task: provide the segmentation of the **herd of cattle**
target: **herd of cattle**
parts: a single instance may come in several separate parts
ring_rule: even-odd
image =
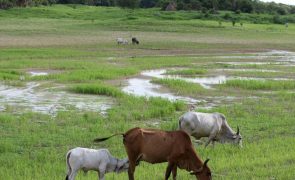
[[[93,170],[98,172],[99,179],[103,180],[105,173],[112,172],[121,173],[119,172],[128,171],[129,180],[134,180],[134,174],[136,166],[138,165],[141,160],[152,164],[157,163],[168,162],[168,165],[166,169],[165,178],[167,180],[172,172],[173,178],[175,180],[177,175],[177,168],[184,169],[190,172],[191,175],[195,175],[198,180],[208,180],[212,179],[211,171],[207,164],[209,160],[208,159],[203,162],[197,154],[193,146],[189,134],[198,140],[203,137],[208,137],[205,147],[212,142],[213,146],[215,141],[222,143],[228,142],[242,146],[242,137],[239,131],[239,127],[237,128],[237,132],[234,132],[228,124],[224,115],[219,113],[212,113],[190,112],[192,111],[186,113],[179,118],[179,130],[173,131],[165,131],[154,129],[133,128],[124,133],[118,133],[108,137],[95,139],[94,142],[101,142],[115,136],[120,135],[123,137],[123,143],[128,156],[128,158],[120,159],[113,157],[107,149],[103,149],[97,150],[85,148],[75,148],[69,151],[66,156],[67,172],[66,180],[74,180],[78,171],[82,169],[85,173],[89,170]]]

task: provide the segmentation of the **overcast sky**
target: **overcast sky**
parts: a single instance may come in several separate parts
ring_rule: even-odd
[[[284,4],[295,5],[295,0],[261,0],[259,1],[270,2],[283,3]]]

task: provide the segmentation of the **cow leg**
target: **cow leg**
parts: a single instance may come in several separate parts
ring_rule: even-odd
[[[212,136],[210,134],[208,141],[206,142],[205,147],[207,147],[212,141],[214,137],[210,137]]]
[[[211,143],[209,142],[214,142],[214,140],[216,136],[216,134],[210,134],[210,135],[207,142],[206,141],[205,147],[206,147]]]
[[[177,172],[177,165],[174,165],[172,171],[173,176],[173,180],[176,180]]]
[[[130,163],[132,162],[130,161],[129,160],[129,165],[128,174],[129,180],[134,180],[135,165],[135,162]]]
[[[212,142],[213,147],[214,149],[215,145],[216,140],[214,140]]]
[[[174,166],[175,165],[170,162],[168,162],[168,165],[166,169],[165,180],[168,180],[170,176],[172,169]]]
[[[69,176],[69,180],[75,180],[76,174],[77,176],[77,171],[75,169],[74,172],[73,170]]]
[[[101,170],[98,174],[98,175],[99,178],[97,179],[101,180],[105,180],[105,172],[101,172]]]
[[[105,175],[105,174],[107,166],[106,164],[99,164],[101,165],[97,168],[99,169],[98,173],[99,177],[98,175],[99,179],[100,180],[104,180],[105,178],[104,179]]]
[[[209,145],[212,140],[210,139],[206,142],[205,147],[207,147]]]

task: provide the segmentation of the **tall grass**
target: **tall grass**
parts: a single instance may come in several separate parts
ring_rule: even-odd
[[[127,68],[107,67],[100,67],[96,69],[76,70],[68,71],[60,73],[47,75],[48,76],[39,76],[33,77],[30,79],[35,80],[54,80],[62,82],[81,82],[97,80],[102,80],[113,79],[121,77],[133,75],[137,73],[137,72],[138,71],[133,68]]]
[[[19,80],[20,78],[20,76],[24,76],[24,74],[20,72],[13,70],[0,70],[0,80],[5,80],[3,81],[8,80]]]
[[[123,95],[123,93],[119,90],[117,88],[101,83],[95,82],[91,84],[77,84],[70,88],[70,91],[77,93],[88,94],[107,95],[105,96],[119,97]]]
[[[171,75],[178,75],[187,76],[202,75],[207,73],[208,71],[205,69],[183,69],[181,70],[168,70],[166,73],[166,74]]]
[[[280,80],[282,81],[276,80],[227,80],[222,86],[237,88],[239,88],[249,90],[291,90],[295,89],[295,81],[291,80]]]

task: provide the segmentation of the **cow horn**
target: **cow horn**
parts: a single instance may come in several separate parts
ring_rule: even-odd
[[[210,159],[206,159],[202,167],[196,170],[193,174],[199,173],[202,172],[203,168],[204,167],[205,167]],[[191,172],[191,174],[192,174],[192,173]]]
[[[206,166],[208,162],[210,159],[206,159],[203,166]]]
[[[238,136],[240,132],[239,131],[239,126],[237,126],[237,134]]]

